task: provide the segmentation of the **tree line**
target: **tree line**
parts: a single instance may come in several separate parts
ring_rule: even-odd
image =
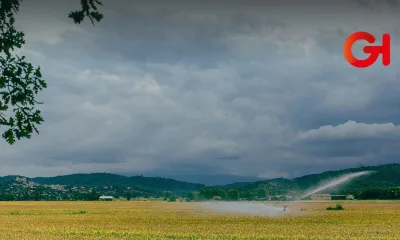
[[[96,187],[88,188],[90,187],[69,188],[63,191],[54,189],[41,185],[37,185],[33,187],[26,187],[10,182],[0,183],[0,201],[97,201],[101,195],[110,195],[116,198],[124,198],[128,200],[139,198],[157,198],[166,201],[174,202],[179,198],[188,201],[206,201],[214,199],[216,200],[231,201],[246,200],[250,201],[265,200],[294,200],[298,195],[297,193],[289,190],[269,191],[264,188],[260,188],[252,190],[234,189],[226,189],[211,187],[206,187],[198,191],[189,191],[180,193],[169,191],[155,191],[136,188],[131,188],[127,189],[126,186],[119,185]],[[370,188],[344,189],[339,192],[333,192],[333,194],[352,194],[355,198],[360,200],[377,199],[400,199],[400,186],[396,187],[382,188]],[[286,195],[293,196],[289,199],[286,199]]]

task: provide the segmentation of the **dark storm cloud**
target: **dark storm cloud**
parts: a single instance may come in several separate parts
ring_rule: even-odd
[[[289,177],[328,169],[382,163],[395,160],[398,155],[397,133],[400,116],[397,110],[399,82],[397,68],[400,51],[398,43],[400,15],[397,7],[385,3],[373,5],[374,9],[361,7],[364,2],[348,1],[277,1],[273,3],[269,1],[104,1],[105,20],[93,27],[88,23],[76,26],[67,17],[68,12],[79,7],[79,1],[44,1],[32,0],[22,5],[18,25],[26,31],[27,44],[22,52],[37,65],[41,65],[50,88],[40,95],[45,122],[40,135],[11,147],[5,145],[1,174],[52,175],[67,173],[100,171],[128,173],[162,172],[167,175],[180,174],[231,174],[269,177]],[[349,33],[360,30],[373,32],[377,37],[386,32],[392,33],[392,66],[385,68],[378,63],[369,69],[355,69],[344,61],[342,53],[343,42]]]
[[[362,7],[366,7],[370,8],[374,9],[373,8],[378,6],[387,5],[391,7],[398,7],[399,5],[399,1],[397,0],[386,0],[382,1],[378,0],[353,0],[356,2]]]
[[[226,37],[235,33],[243,36],[259,32],[271,32],[275,29],[284,27],[281,23],[266,19],[250,13],[243,13],[239,11],[232,11],[218,14],[202,12],[194,14],[192,7],[190,12],[183,11],[180,4],[157,5],[138,3],[138,8],[120,7],[130,3],[119,2],[121,5],[110,3],[110,18],[105,21],[91,32],[91,38],[87,37],[87,33],[83,33],[79,31],[67,31],[63,33],[62,38],[66,48],[70,49],[69,54],[82,54],[82,50],[85,50],[85,56],[98,59],[117,58],[122,61],[153,62],[180,62],[205,67],[215,66],[217,62],[223,62],[234,57],[226,43]],[[64,52],[57,45],[49,46],[42,42],[36,42],[34,46],[38,48],[45,48],[48,53],[55,57]],[[272,50],[276,47],[272,43],[268,50]],[[77,60],[87,64],[83,60]]]
[[[353,121],[349,121],[345,123],[335,126],[323,126],[319,128],[300,133],[297,138],[299,142],[297,151],[307,155],[318,156],[322,158],[341,159],[339,158],[369,159],[368,164],[375,164],[380,161],[384,163],[392,161],[394,155],[399,156],[395,146],[399,146],[400,127],[391,123],[381,124],[372,124],[358,123]],[[387,156],[392,156],[389,161]]]

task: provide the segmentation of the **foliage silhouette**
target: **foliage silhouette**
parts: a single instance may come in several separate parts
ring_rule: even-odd
[[[16,54],[16,50],[21,48],[25,44],[24,33],[16,29],[14,25],[15,21],[15,16],[18,12],[22,0],[2,0],[0,3],[0,125],[6,128],[1,135],[10,145],[23,138],[31,138],[33,132],[39,133],[37,126],[41,124],[44,120],[39,109],[35,107],[41,103],[36,100],[36,95],[48,85],[43,78],[40,67],[35,67],[30,63],[25,60],[25,56],[20,56]],[[81,0],[81,10],[77,11],[70,11],[69,18],[73,19],[75,24],[80,24],[87,16],[93,24],[103,19],[103,15],[97,11],[97,7],[103,4],[97,0]]]

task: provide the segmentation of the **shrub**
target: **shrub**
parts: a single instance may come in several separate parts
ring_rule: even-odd
[[[344,208],[341,204],[337,203],[335,207],[328,206],[330,207],[326,208],[326,210],[344,210]]]
[[[176,202],[176,198],[177,200],[176,196],[172,195],[174,196],[170,196],[168,200],[168,202]]]
[[[72,214],[84,214],[87,212],[85,210],[82,210],[78,211],[73,211]]]

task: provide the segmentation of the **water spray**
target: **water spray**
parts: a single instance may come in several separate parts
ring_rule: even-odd
[[[345,182],[355,178],[358,177],[372,173],[374,171],[362,171],[364,172],[359,172],[347,174],[341,176],[333,179],[331,180],[327,183],[321,186],[312,189],[308,191],[299,198],[284,206],[284,211],[285,211],[287,206],[307,197],[315,193],[341,184]],[[279,201],[272,206],[274,207],[279,204],[283,200],[277,200]]]
[[[253,215],[270,216],[282,216],[283,212],[287,212],[287,207],[292,204],[312,194],[338,185],[357,177],[371,173],[371,171],[365,171],[361,172],[346,174],[330,180],[324,184],[318,187],[312,189],[308,191],[298,198],[290,202],[286,202],[284,207],[275,207],[283,200],[278,200],[274,205],[264,201],[261,201],[261,203],[249,203],[227,202],[207,202],[202,204],[205,208],[220,212],[239,213],[244,213]]]
[[[358,177],[372,173],[371,171],[362,171],[364,172],[359,172],[342,175],[341,177],[335,178],[331,180],[327,183],[323,185],[316,188],[312,189],[308,191],[299,198],[298,200],[300,200],[310,195],[320,191],[325,190],[332,187],[339,185],[345,182],[355,178]]]

